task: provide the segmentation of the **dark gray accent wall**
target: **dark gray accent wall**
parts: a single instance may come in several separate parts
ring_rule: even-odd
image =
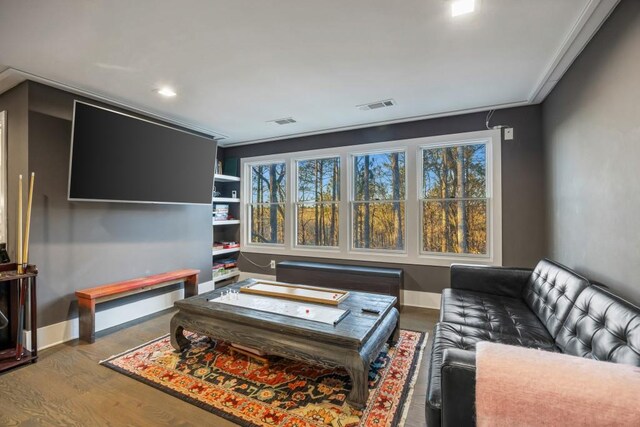
[[[545,253],[545,221],[542,135],[540,106],[529,106],[495,111],[491,124],[506,124],[514,127],[515,140],[502,142],[503,265],[532,267]],[[476,131],[485,129],[486,112],[475,113],[332,133],[226,148],[224,154],[226,158],[241,158],[272,154],[413,138]],[[449,286],[448,268],[405,264],[384,264],[393,267],[401,266],[405,272],[405,289],[432,292],[438,292]],[[251,260],[260,265],[267,265],[271,259],[313,260],[320,262],[329,262],[325,259],[245,253]],[[273,269],[256,267],[241,257],[240,266],[243,271],[269,274],[275,274]],[[370,265],[382,265],[373,263],[335,260],[339,263]]]
[[[16,114],[10,114],[8,121],[12,133],[9,137],[11,146],[17,145],[18,154],[9,152],[10,176],[17,174],[16,167],[20,168],[26,177],[27,170],[36,172],[30,243],[30,262],[37,264],[39,269],[38,288],[39,327],[63,321],[76,316],[74,290],[121,280],[183,268],[197,268],[201,270],[200,281],[211,280],[211,208],[207,206],[185,205],[155,205],[66,201],[70,146],[73,99],[93,101],[36,83],[28,82],[0,96],[0,108],[5,97],[20,96],[24,116],[18,124]],[[149,157],[139,161],[152,161],[153,153]],[[166,173],[181,173],[178,168]],[[10,185],[17,187],[10,179]],[[15,207],[15,201],[8,206]]]
[[[18,177],[21,173],[25,178],[27,174],[28,142],[28,83],[25,82],[0,95],[0,111],[7,111],[7,156],[8,160],[7,167],[7,222],[8,251],[11,259],[15,261],[15,246],[17,238],[17,199]],[[22,205],[26,208],[26,193]]]
[[[2,215],[7,215],[7,234],[8,252],[13,260],[15,256],[16,228],[17,214],[16,210],[18,179],[19,174],[26,174],[26,164],[27,154],[26,145],[28,138],[27,126],[28,114],[28,84],[22,84],[0,95],[0,111],[7,111],[7,121],[5,130],[7,137],[7,155],[15,158],[20,161],[7,163],[7,179],[6,212],[1,212]],[[0,309],[5,315],[9,315],[9,287],[2,285],[0,289]],[[0,329],[0,348],[5,348],[10,340],[9,335],[9,328]]]
[[[623,0],[574,63],[543,104],[547,175],[549,251],[554,258],[609,286],[616,292],[640,304],[640,78],[640,2],[633,0]]]

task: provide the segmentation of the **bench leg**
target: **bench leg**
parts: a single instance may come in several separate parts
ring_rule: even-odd
[[[88,343],[95,343],[95,300],[80,298],[78,299],[79,317],[79,330],[80,339]]]
[[[198,295],[198,274],[194,274],[194,275],[186,277],[184,282],[185,298],[187,298]]]

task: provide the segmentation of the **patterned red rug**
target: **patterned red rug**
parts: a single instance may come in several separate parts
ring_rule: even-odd
[[[200,335],[186,334],[192,341],[192,346],[182,354],[175,352],[166,336],[112,357],[101,364],[207,410],[242,426],[315,427],[323,426],[340,427],[362,426],[393,427],[402,425],[411,397],[426,338],[425,333],[402,330],[398,344],[387,351],[381,353],[371,366],[369,377],[370,396],[365,410],[357,410],[345,403],[350,387],[350,379],[345,371],[314,366],[281,358],[272,358],[268,368],[239,354],[232,356],[226,343],[213,341]]]

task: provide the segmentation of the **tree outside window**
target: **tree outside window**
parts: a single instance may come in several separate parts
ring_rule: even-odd
[[[286,192],[286,168],[285,163],[271,163],[267,164],[255,165],[251,167],[251,202],[249,206],[250,230],[250,238],[252,243],[284,244],[284,227]]]
[[[303,246],[334,247],[338,246],[340,183],[339,177],[340,173],[340,157],[335,157],[297,161],[297,194],[296,213],[297,245]]]
[[[486,144],[470,144],[422,148],[422,189],[421,193],[422,227],[422,251],[433,253],[462,254],[472,254],[483,255],[487,254],[487,184],[486,180],[487,170],[487,151]]]
[[[355,155],[352,157],[353,161],[352,242],[354,249],[394,250],[403,251],[405,247],[405,215],[406,183],[405,152],[401,151]]]

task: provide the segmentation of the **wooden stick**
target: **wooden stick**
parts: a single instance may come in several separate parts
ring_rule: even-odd
[[[17,245],[16,252],[18,273],[22,273],[22,255],[23,253],[22,242],[22,194],[23,180],[22,175],[19,175],[18,201],[18,215],[17,228],[18,226],[17,234]]]
[[[35,178],[35,174],[33,171],[30,178],[28,200],[26,216],[26,225],[24,239],[24,245],[22,260],[24,264],[28,264],[29,247],[30,227],[32,206],[33,192]]]

